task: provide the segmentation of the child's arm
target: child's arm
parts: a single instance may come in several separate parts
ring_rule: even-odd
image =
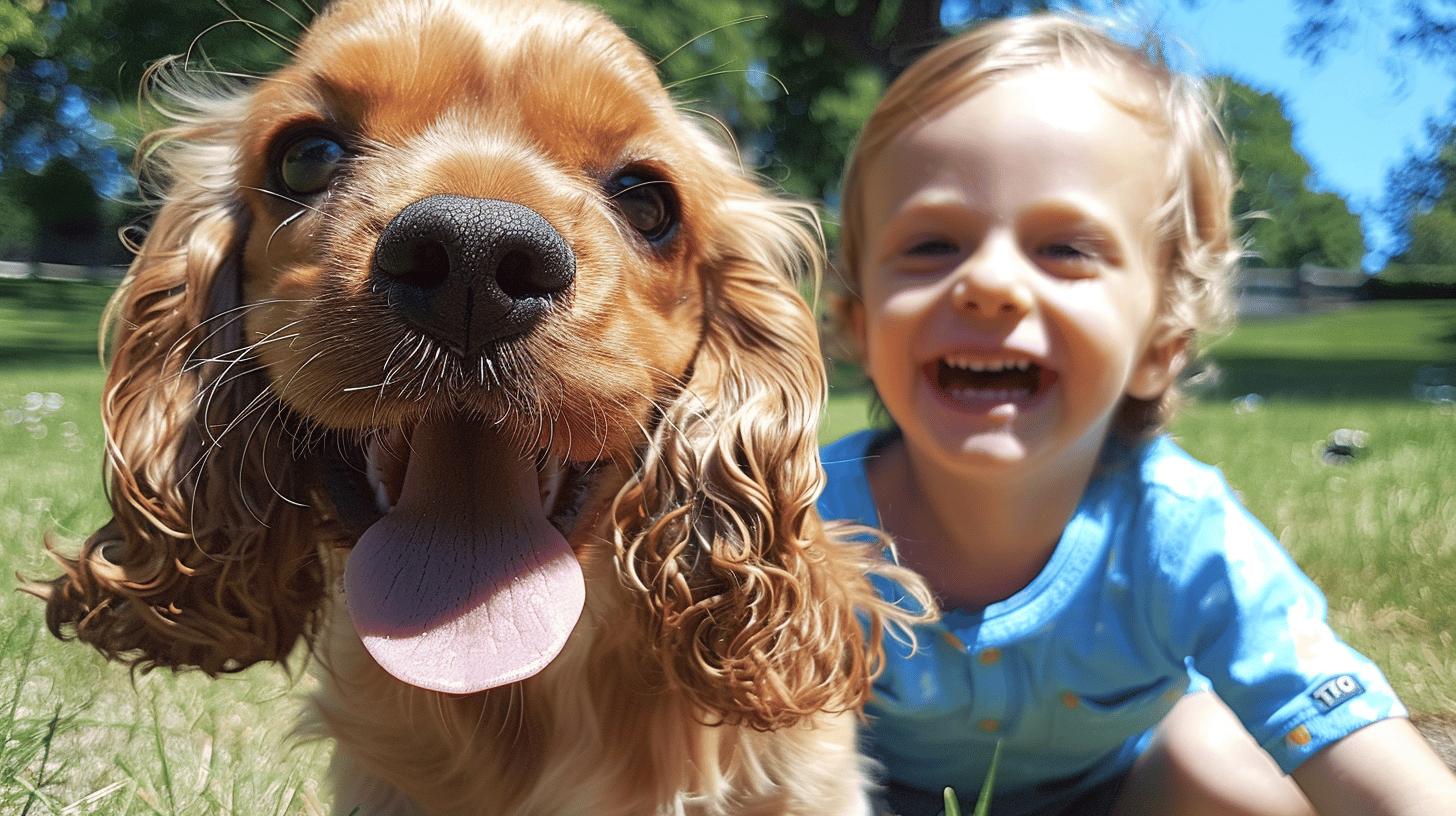
[[[1153,600],[1154,626],[1164,626],[1173,654],[1187,654],[1258,742],[1297,783],[1321,814],[1400,816],[1407,814],[1456,814],[1456,781],[1405,717],[1406,712],[1377,666],[1339,640],[1326,624],[1324,597],[1257,521],[1230,495],[1211,490],[1179,537],[1176,547],[1163,545],[1162,597]]]
[[[1430,814],[1456,814],[1456,779],[1406,719],[1388,719],[1366,726],[1329,746],[1300,765],[1291,775],[1322,816],[1426,816]]]

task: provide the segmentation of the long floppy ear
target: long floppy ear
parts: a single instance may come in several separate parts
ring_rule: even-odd
[[[827,534],[814,506],[825,481],[817,450],[817,431],[827,386],[813,316],[795,286],[803,271],[818,277],[823,257],[812,208],[741,189],[727,204],[715,242],[717,257],[709,262],[704,337],[688,387],[665,411],[636,479],[624,487],[615,506],[619,570],[647,602],[669,683],[682,690],[711,717],[760,729],[784,728],[820,711],[851,709],[862,702],[882,658],[879,633],[886,618],[903,620],[905,615],[876,597],[866,573],[894,570],[878,547],[844,536]]]
[[[54,554],[65,573],[30,589],[47,599],[47,625],[57,637],[78,637],[112,658],[140,667],[196,667],[210,674],[238,670],[258,661],[283,658],[315,622],[325,583],[311,512],[295,503],[303,495],[282,411],[244,341],[239,258],[249,219],[236,193],[234,140],[243,110],[241,99],[207,102],[208,111],[194,116],[142,146],[165,191],[165,202],[107,312],[114,326],[113,351],[102,406],[107,448],[104,467],[113,519],[88,539],[76,557]]]

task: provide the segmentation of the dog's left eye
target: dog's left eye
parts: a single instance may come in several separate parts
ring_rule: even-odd
[[[318,134],[312,134],[299,137],[286,147],[279,158],[278,176],[291,194],[310,195],[323,191],[340,167],[345,154],[344,148],[338,141]]]
[[[671,235],[677,225],[679,215],[677,201],[671,183],[647,169],[634,167],[625,169],[612,177],[607,186],[608,197],[631,226],[650,242],[655,244],[663,241]]]

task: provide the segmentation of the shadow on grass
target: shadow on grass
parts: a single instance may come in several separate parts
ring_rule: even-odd
[[[0,279],[0,371],[14,369],[99,367],[97,353],[98,329],[106,301],[115,289],[115,284]]]
[[[1199,397],[1229,398],[1255,392],[1265,397],[1313,400],[1334,398],[1384,400],[1411,400],[1417,372],[1428,364],[1440,365],[1439,361],[1424,363],[1407,360],[1348,360],[1268,357],[1217,357],[1214,361],[1221,374],[1218,384],[1207,390],[1193,389]]]

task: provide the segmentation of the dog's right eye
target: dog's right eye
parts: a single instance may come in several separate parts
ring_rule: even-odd
[[[626,221],[651,244],[661,244],[673,234],[679,218],[679,207],[671,182],[648,168],[633,166],[620,171],[610,179],[607,185],[608,198],[618,209]]]
[[[338,141],[319,134],[309,134],[294,139],[281,153],[277,169],[278,177],[290,193],[301,195],[312,195],[324,190],[340,167],[345,156],[344,148]]]

